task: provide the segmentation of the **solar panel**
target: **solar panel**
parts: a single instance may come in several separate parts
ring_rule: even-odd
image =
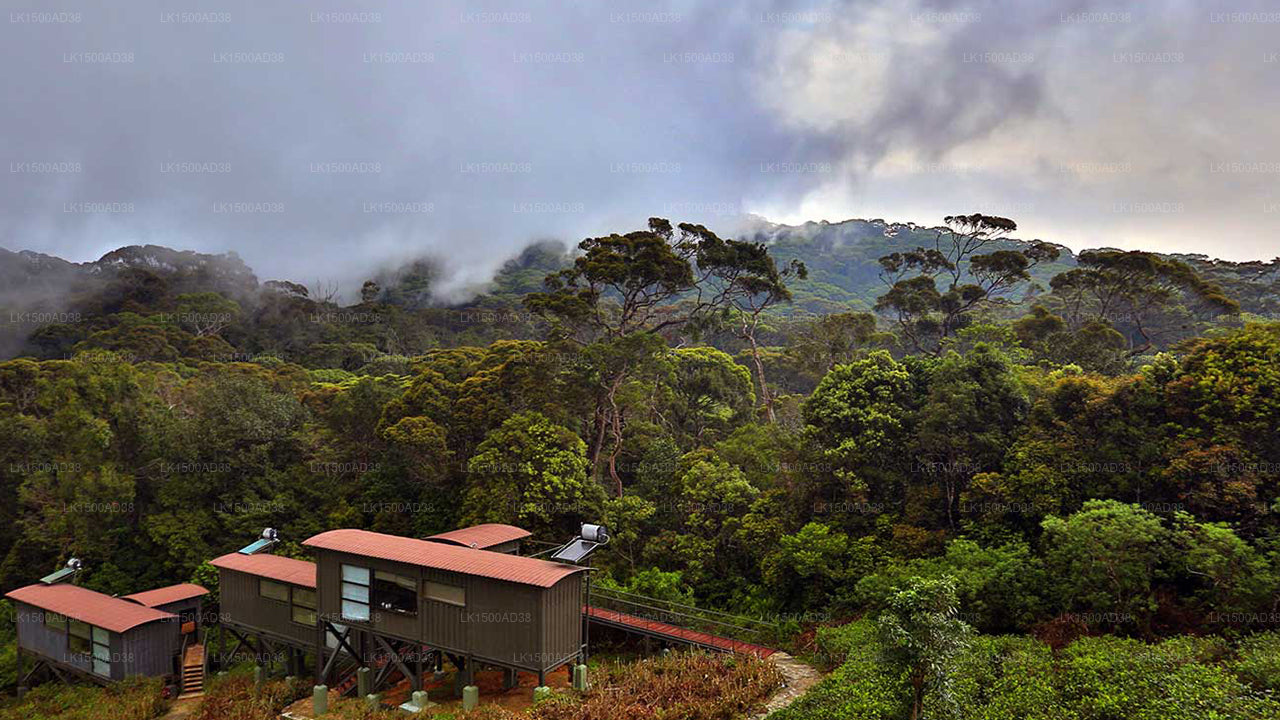
[[[579,538],[572,541],[559,549],[551,555],[552,559],[572,563],[577,563],[586,557],[598,547],[602,544],[599,543]]]
[[[263,538],[265,539],[260,539],[238,551],[240,554],[249,555],[254,555],[267,549],[273,545],[275,541]]]
[[[79,568],[66,567],[41,578],[40,582],[47,585],[52,585],[60,582],[75,574]]]

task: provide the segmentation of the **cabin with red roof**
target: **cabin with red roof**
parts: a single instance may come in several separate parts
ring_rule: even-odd
[[[408,538],[355,529],[332,530],[308,538],[302,544],[316,552],[317,607],[326,638],[333,638],[345,652],[368,663],[367,655],[397,655],[401,665],[408,656],[419,660],[423,648],[449,656],[466,680],[480,664],[502,668],[513,678],[516,669],[545,674],[580,657],[583,652],[583,567],[478,548],[485,537],[499,545],[524,538],[492,528],[453,532],[448,540]],[[328,680],[322,666],[319,682]],[[469,537],[477,546],[464,545]],[[414,678],[422,673],[403,673]],[[413,650],[400,656],[401,649]]]
[[[182,635],[193,635],[200,630],[203,619],[203,600],[210,592],[201,586],[190,583],[182,583],[123,596],[122,599],[179,616]]]
[[[122,680],[132,675],[175,676],[182,644],[179,615],[134,601],[118,598],[67,583],[47,584],[40,583],[19,588],[4,595],[14,603],[20,663],[23,654],[36,662],[32,674],[46,666],[54,676],[64,679],[75,677],[101,683]],[[28,678],[19,677],[20,686]]]
[[[223,626],[238,631],[241,635],[300,649],[313,648],[317,638],[316,565],[312,562],[268,554],[244,554],[235,552],[211,560],[210,564],[219,570],[220,605],[220,621]]]

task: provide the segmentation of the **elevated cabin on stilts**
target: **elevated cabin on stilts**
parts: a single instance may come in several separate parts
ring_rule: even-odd
[[[256,656],[259,664],[269,664],[268,659],[281,658],[290,674],[299,674],[306,653],[314,647],[318,629],[317,616],[316,565],[312,562],[268,554],[244,554],[237,551],[209,561],[219,572],[220,602],[219,623],[236,643],[228,654],[225,644],[219,646],[216,656],[221,664],[246,645]],[[224,633],[219,642],[227,641]]]
[[[318,656],[334,643],[367,667],[380,661],[388,676],[393,668],[411,680],[412,690],[420,689],[423,659],[433,653],[448,656],[459,670],[460,684],[470,684],[476,669],[482,665],[505,669],[509,686],[514,686],[516,670],[536,672],[542,685],[546,674],[584,655],[582,610],[585,568],[483,549],[435,539],[424,540],[344,528],[315,535],[302,543],[317,553],[316,576],[321,630],[315,645]],[[328,683],[332,662],[318,663],[317,682]],[[519,540],[508,536],[493,547]]]
[[[4,595],[14,602],[17,629],[19,686],[24,689],[42,670],[62,681],[81,679],[103,684],[133,676],[171,677],[177,675],[179,654],[183,646],[179,615],[70,584],[31,584]],[[35,665],[24,673],[23,661],[29,657]]]

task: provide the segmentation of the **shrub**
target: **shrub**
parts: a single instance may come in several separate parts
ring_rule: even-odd
[[[1220,638],[1178,637],[1153,646],[1131,639],[1106,636],[1080,639],[1055,655],[1048,646],[1032,638],[1012,636],[979,636],[956,658],[951,687],[955,717],[961,720],[1252,720],[1280,717],[1280,703],[1266,693],[1280,676],[1280,632],[1250,637],[1233,656]],[[844,662],[835,672],[785,710],[771,716],[770,720],[882,720],[905,717],[909,691],[903,677],[890,677],[879,663],[874,628],[867,620],[819,631],[818,642],[824,654]],[[932,697],[925,702],[923,718],[943,717],[946,710]]]
[[[872,621],[866,619],[840,626],[819,629],[817,640],[822,659],[841,664],[835,671],[789,707],[771,716],[769,720],[888,720],[903,717],[907,688],[904,674],[894,678],[880,661],[880,650],[877,625]]]
[[[211,679],[192,720],[275,720],[287,705],[307,694],[309,688],[305,683],[297,682],[291,685],[281,681],[269,681],[260,686],[255,685],[252,677],[244,672],[236,672],[224,677]]]
[[[1243,681],[1261,691],[1270,691],[1280,695],[1280,632],[1267,632],[1253,635],[1240,641],[1235,659],[1228,662],[1228,667]]]
[[[755,713],[782,683],[782,676],[771,663],[751,657],[694,653],[677,653],[629,663],[607,663],[596,670],[592,691],[580,697],[572,693],[561,693],[535,706],[524,716],[488,705],[461,717],[467,720],[584,720],[731,720]]]
[[[76,685],[68,686],[52,683],[35,688],[21,700],[0,704],[0,720],[152,720],[165,712],[168,704],[162,697],[162,682],[157,678],[135,678],[104,688],[88,685]]]
[[[1032,638],[1012,636],[980,636],[972,640],[967,651],[957,659],[952,687],[954,705],[962,708],[962,716],[985,720],[1023,718],[1030,720],[1071,719],[1071,715],[1062,708],[1056,707],[1058,699],[1054,685],[1053,656],[1048,646]],[[936,717],[940,708],[926,702],[925,717]]]

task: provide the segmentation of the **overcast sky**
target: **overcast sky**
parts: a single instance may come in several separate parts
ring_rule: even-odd
[[[38,250],[83,262],[124,244],[152,243],[209,252],[238,251],[263,278],[359,280],[381,264],[424,254],[443,257],[462,283],[486,277],[498,262],[532,239],[633,230],[652,214],[729,229],[743,212],[782,222],[859,217],[936,224],[946,214],[979,211],[1015,218],[1020,234],[1080,247],[1117,246],[1268,260],[1280,253],[1280,6],[1266,2],[986,2],[602,2],[230,2],[6,0],[0,26],[0,247]]]

